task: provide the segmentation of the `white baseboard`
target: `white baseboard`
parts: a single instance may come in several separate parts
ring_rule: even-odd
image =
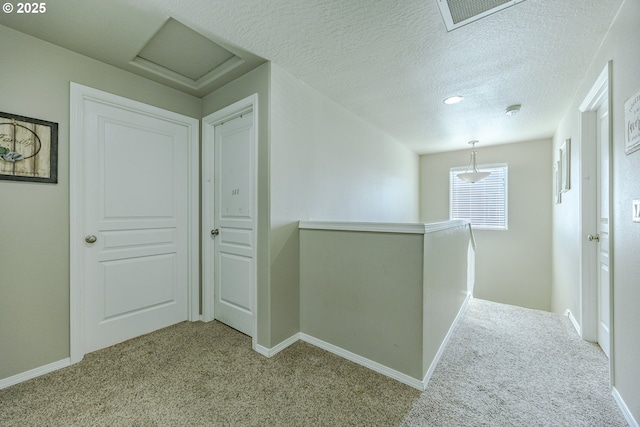
[[[267,348],[259,345],[255,346],[254,350],[266,357],[271,357],[281,351],[298,341],[301,340],[341,357],[368,368],[420,390],[424,391],[424,383],[419,380],[358,355],[336,346],[306,334],[302,333],[297,333],[286,340],[271,348]]]
[[[612,389],[612,395],[618,406],[625,418],[630,427],[639,427],[638,422],[634,418],[626,404],[619,393],[614,386]]]
[[[260,354],[264,356],[269,358],[273,356],[296,342],[300,340],[300,333],[297,333],[275,346],[271,348],[267,348],[263,346],[256,344],[254,350]]]
[[[465,309],[469,301],[469,300],[473,298],[471,294],[469,293],[460,308],[445,337],[431,363],[423,380],[424,390],[425,390],[436,367],[443,353],[445,348],[451,337],[455,328]]]
[[[306,342],[329,352],[375,371],[396,380],[422,391],[424,390],[424,386],[423,382],[410,376],[390,368],[386,366],[331,344],[303,333],[300,333],[300,339]]]
[[[469,293],[460,308],[456,316],[427,371],[425,376],[422,381],[403,373],[334,345],[304,333],[298,333],[294,335],[270,349],[262,346],[256,345],[254,349],[257,352],[267,357],[271,357],[299,340],[306,342],[341,357],[363,366],[422,391],[424,391],[440,359],[463,312],[472,296]]]
[[[580,337],[582,337],[581,328],[579,324],[569,309],[568,308],[565,312],[565,314],[570,320],[577,332]]]
[[[57,370],[71,365],[70,357],[62,360],[45,365],[19,374],[0,380],[0,390],[14,385],[37,377]]]

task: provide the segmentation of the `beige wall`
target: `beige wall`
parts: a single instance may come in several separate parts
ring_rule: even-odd
[[[423,335],[422,373],[423,377],[431,369],[436,368],[432,364],[451,330],[469,293],[469,281],[474,279],[469,269],[475,261],[475,252],[471,248],[469,225],[464,225],[425,234],[424,245],[424,280],[422,305],[423,309]]]
[[[424,379],[467,297],[468,282],[467,271],[470,240],[469,226],[461,221],[447,224],[449,228],[411,233],[398,232],[399,227],[389,223],[384,231],[361,231],[361,224],[341,223],[339,228],[315,229],[308,228],[300,230],[300,276],[301,314],[300,331],[313,339],[318,339],[407,375],[420,382]]]
[[[386,221],[405,222],[416,221],[418,216],[418,156],[405,147],[292,76],[276,65],[272,65],[271,88],[270,212],[271,218],[271,276],[273,341],[274,345],[299,331],[299,236],[297,224],[300,220],[372,221]]]
[[[425,374],[423,370],[423,296],[425,292],[423,271],[425,235],[387,232],[376,232],[309,230],[302,229],[300,233],[301,258],[300,273],[301,314],[300,331],[310,336],[385,366],[421,381]]]
[[[69,353],[69,90],[71,81],[133,99],[193,117],[200,118],[200,100],[134,75],[25,35],[0,25],[0,49],[5,59],[0,67],[0,111],[59,123],[58,184],[0,181],[0,221],[3,225],[0,235],[0,348],[0,379],[68,358]]]
[[[636,0],[626,0],[623,5],[600,49],[586,72],[582,83],[571,106],[561,122],[554,139],[554,149],[558,149],[563,139],[571,137],[577,150],[580,149],[578,108],[607,62],[612,61],[611,97],[613,101],[610,111],[613,125],[612,134],[612,198],[613,214],[611,219],[613,252],[613,354],[614,368],[612,383],[628,407],[636,422],[640,422],[640,365],[637,358],[640,353],[640,308],[640,264],[636,257],[640,251],[640,224],[631,222],[632,200],[640,198],[640,152],[624,155],[624,102],[640,89],[640,52],[636,44],[640,11],[640,3]],[[579,210],[577,195],[579,191],[578,153],[572,160],[572,183],[577,184],[567,195],[574,194],[554,208],[554,253],[553,310],[561,313],[568,308],[579,313],[580,304],[578,250],[581,237],[575,223]]]
[[[478,164],[508,163],[508,231],[474,230],[477,243],[476,256],[475,297],[534,309],[551,310],[551,244],[552,168],[551,139],[485,147],[477,147]],[[420,190],[420,221],[427,222],[447,220],[449,216],[449,170],[453,167],[467,166],[470,150],[421,155]]]

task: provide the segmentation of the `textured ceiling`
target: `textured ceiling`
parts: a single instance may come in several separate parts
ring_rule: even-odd
[[[243,72],[265,59],[271,61],[419,153],[467,149],[467,141],[477,139],[484,145],[523,141],[550,137],[567,108],[587,67],[610,26],[623,0],[527,0],[452,31],[447,32],[436,0],[268,0],[83,0],[59,0],[47,4],[47,13],[38,17],[1,14],[0,23],[123,68],[142,73],[129,63],[170,17],[189,27],[245,60]],[[201,96],[232,76],[226,74],[214,83],[187,92]],[[466,97],[462,103],[450,106],[441,103],[445,97],[458,94]],[[503,112],[510,104],[522,104],[522,112],[512,117]]]
[[[222,39],[213,32],[198,32],[158,8],[133,0],[58,0],[47,4],[46,13],[33,15],[0,13],[0,24],[4,25],[123,69],[133,72],[196,96],[203,96],[265,62],[263,58]],[[197,55],[209,56],[205,61]],[[157,46],[164,44],[164,50]]]

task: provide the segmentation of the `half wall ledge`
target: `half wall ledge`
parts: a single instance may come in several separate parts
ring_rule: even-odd
[[[368,367],[418,388],[425,388],[451,332],[472,290],[474,258],[473,240],[469,221],[456,220],[436,223],[397,223],[300,221],[300,334],[313,342],[323,343],[327,350],[340,349],[340,353],[352,355],[351,359],[370,361]]]

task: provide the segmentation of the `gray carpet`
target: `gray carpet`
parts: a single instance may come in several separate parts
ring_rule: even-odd
[[[249,338],[219,323],[184,323],[87,355],[81,363],[0,391],[0,426],[397,426],[626,426],[609,392],[606,359],[597,347],[579,340],[566,317],[472,299],[433,376],[427,391],[423,393],[305,343],[299,342],[270,359],[251,351]]]
[[[0,426],[278,426],[397,425],[419,395],[419,391],[303,342],[298,342],[270,359],[252,351],[250,338],[220,323],[185,322],[87,355],[81,363],[0,391]]]
[[[567,317],[555,314],[474,299],[469,304],[444,352],[427,388],[404,419],[401,426],[573,426],[608,427],[628,425],[610,393],[607,358],[597,345],[581,340]]]

